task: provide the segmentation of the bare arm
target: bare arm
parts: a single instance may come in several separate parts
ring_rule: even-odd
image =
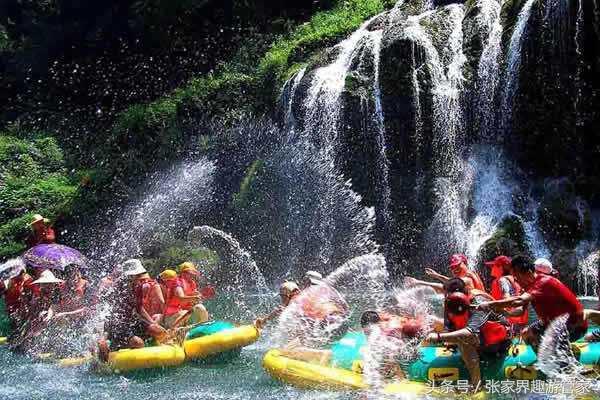
[[[439,281],[443,283],[447,282],[450,278],[437,272],[430,268],[426,268],[425,271],[426,274],[430,277]]]
[[[439,283],[429,282],[416,279],[411,277],[407,277],[406,279],[405,277],[405,283],[408,287],[421,286],[425,286],[430,287],[436,291],[438,293],[444,293],[443,284]]]
[[[492,301],[479,304],[476,308],[484,310],[492,308],[501,310],[506,308],[519,307],[527,306],[531,300],[531,295],[527,293],[523,293],[523,294],[519,296],[506,298],[501,300]]]

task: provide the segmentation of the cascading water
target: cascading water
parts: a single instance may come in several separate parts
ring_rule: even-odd
[[[442,23],[444,27],[448,31],[447,42],[441,51],[438,50],[422,23],[424,19],[435,16],[431,11],[417,16],[409,16],[404,31],[405,36],[423,49],[426,64],[430,74],[433,98],[433,161],[433,194],[435,198],[436,210],[428,232],[429,241],[437,248],[446,249],[453,245],[464,246],[464,236],[465,228],[463,211],[466,205],[464,187],[460,182],[462,178],[461,144],[463,140],[463,111],[461,105],[461,95],[464,79],[462,71],[466,58],[462,50],[463,39],[462,26],[464,11],[462,5],[451,5],[444,8],[446,16]]]
[[[515,184],[507,178],[502,158],[502,151],[496,146],[487,145],[477,148],[469,161],[475,176],[473,195],[473,204],[474,218],[470,223],[467,235],[467,242],[466,253],[471,265],[476,265],[479,251],[482,245],[492,236],[503,217],[513,211],[512,188]]]
[[[495,0],[481,0],[476,3],[480,10],[480,14],[476,20],[479,28],[485,34],[486,39],[478,67],[478,81],[477,86],[478,92],[477,101],[479,132],[479,136],[484,139],[493,141],[496,136],[493,130],[495,126],[495,101],[496,91],[499,81],[499,59],[501,55],[501,41],[503,29],[500,16],[502,3]]]
[[[301,110],[304,114],[294,120],[302,120],[302,125],[295,123],[286,131],[285,145],[273,157],[273,165],[286,183],[285,207],[286,211],[285,235],[286,239],[284,254],[288,268],[302,264],[306,269],[333,270],[330,262],[375,251],[378,247],[371,237],[375,223],[374,209],[361,206],[361,197],[352,188],[351,182],[344,178],[335,162],[339,144],[338,131],[342,111],[341,96],[349,69],[364,42],[375,43],[379,34],[367,30],[368,21],[347,39],[336,46],[337,56],[332,63],[305,73],[301,70],[293,79],[293,87],[297,87],[304,80],[310,79],[305,98],[290,95],[287,109],[292,110],[292,101],[302,101]]]
[[[519,81],[519,75],[521,66],[522,50],[523,41],[526,34],[529,20],[533,6],[536,0],[527,0],[523,7],[519,13],[510,41],[508,50],[505,77],[505,86],[502,94],[501,113],[501,129],[507,133],[512,130],[514,99],[518,91]]]
[[[582,79],[583,69],[585,66],[583,61],[584,43],[584,34],[583,30],[584,22],[584,17],[583,0],[578,0],[578,8],[576,22],[575,38],[576,70],[574,83],[575,91],[576,91],[574,99],[574,107],[576,130],[583,126],[581,111],[582,95],[583,97]]]
[[[280,105],[285,108],[284,111],[284,125],[288,130],[294,127],[295,122],[292,110],[292,107],[297,88],[304,76],[306,71],[306,67],[304,67],[295,74],[284,84],[281,97],[280,98]]]
[[[375,108],[375,119],[377,130],[378,160],[378,168],[379,176],[377,188],[381,199],[381,209],[380,213],[383,217],[383,231],[389,234],[392,224],[390,211],[391,197],[391,189],[389,179],[389,162],[387,154],[387,147],[385,133],[385,124],[381,96],[381,92],[379,76],[380,72],[380,61],[382,34],[382,31],[373,32],[372,39],[372,46],[374,69],[373,89]]]

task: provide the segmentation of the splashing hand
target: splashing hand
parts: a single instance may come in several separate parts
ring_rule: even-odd
[[[425,274],[428,276],[433,277],[438,275],[436,271],[435,271],[431,268],[427,267],[429,268],[425,268]]]

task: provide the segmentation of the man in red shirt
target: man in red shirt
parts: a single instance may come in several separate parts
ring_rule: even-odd
[[[55,233],[53,229],[49,224],[49,220],[41,215],[37,214],[33,215],[33,220],[30,224],[32,231],[30,235],[27,239],[27,243],[28,247],[33,247],[39,244],[48,244],[55,243],[56,239]]]
[[[526,307],[530,302],[535,309],[538,320],[527,327],[521,333],[525,340],[534,347],[538,345],[541,337],[551,321],[564,314],[568,314],[567,327],[571,341],[575,341],[584,335],[587,330],[588,324],[584,317],[584,309],[581,303],[570,289],[554,277],[536,272],[534,264],[530,258],[525,256],[516,256],[511,263],[514,276],[518,284],[526,291],[522,295],[479,304],[478,309],[486,310],[492,308],[501,310],[514,307]]]

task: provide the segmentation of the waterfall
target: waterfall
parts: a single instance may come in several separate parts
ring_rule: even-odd
[[[295,94],[298,86],[304,76],[306,71],[306,67],[304,67],[292,76],[289,80],[285,82],[280,99],[280,104],[285,107],[284,116],[284,126],[289,129],[294,126],[295,122],[292,108]]]
[[[513,211],[512,188],[515,184],[507,178],[502,152],[498,146],[482,145],[475,150],[469,161],[475,177],[473,196],[473,208],[475,216],[471,222],[467,234],[467,242],[466,253],[472,266],[476,265],[478,253],[481,247],[494,233],[502,218]]]
[[[512,123],[514,102],[514,98],[518,90],[519,80],[519,74],[521,65],[522,47],[533,5],[536,0],[527,0],[520,12],[511,37],[508,51],[505,78],[505,85],[503,94],[501,107],[502,117],[501,130],[508,131],[512,130]]]
[[[480,29],[486,33],[487,37],[478,66],[478,93],[477,98],[479,130],[480,137],[486,139],[494,141],[492,135],[496,132],[492,132],[494,126],[495,114],[495,101],[496,91],[499,80],[499,58],[501,55],[501,40],[503,29],[500,16],[501,10],[501,3],[495,0],[479,0],[477,4],[481,10],[477,20]]]
[[[374,59],[378,63],[381,37],[381,31],[367,31],[370,20],[331,50],[337,53],[334,61],[313,70],[301,71],[293,78],[289,91],[293,91],[301,82],[308,87],[300,109],[302,113],[287,129],[285,144],[273,157],[273,166],[286,184],[284,211],[286,221],[284,225],[284,254],[289,276],[296,267],[307,269],[332,270],[336,261],[376,251],[378,247],[372,236],[375,223],[375,210],[361,205],[362,198],[353,190],[351,181],[345,178],[336,163],[340,140],[338,136],[342,113],[342,94],[351,65],[364,53],[360,50],[367,45],[375,50]],[[380,182],[386,181],[386,159],[381,159]],[[385,143],[381,142],[381,151],[385,152]],[[291,111],[291,97],[286,108]],[[385,133],[380,129],[381,140]]]
[[[549,0],[546,5],[546,11],[544,17],[545,23],[550,27],[552,34],[552,43],[556,45],[557,54],[560,58],[562,62],[566,61],[568,46],[564,39],[568,36],[570,22],[569,13],[569,6],[570,0]]]
[[[423,163],[421,155],[422,153],[422,134],[423,127],[421,103],[420,100],[421,90],[418,78],[418,70],[416,64],[415,45],[414,41],[411,45],[412,71],[413,102],[414,112],[414,122],[415,128],[413,136],[415,145],[415,151],[416,157],[415,161],[416,165],[416,188],[417,194],[421,193],[423,186],[424,173],[423,168]]]
[[[431,16],[433,12],[427,12],[417,16],[409,16],[404,32],[407,38],[420,46],[423,50],[427,67],[430,73],[433,98],[433,172],[435,176],[433,184],[437,207],[428,235],[434,240],[439,247],[447,247],[458,243],[460,248],[464,246],[464,235],[465,229],[463,214],[466,205],[463,190],[461,148],[463,129],[463,111],[461,105],[461,95],[464,79],[462,72],[466,59],[462,49],[463,41],[462,23],[464,16],[463,6],[454,4],[443,9],[448,15],[443,21],[445,27],[448,31],[448,39],[441,52],[435,47],[432,39],[420,21]]]
[[[582,79],[583,69],[585,65],[583,59],[584,32],[583,31],[584,22],[583,0],[578,0],[578,7],[576,23],[575,41],[576,61],[576,71],[574,83],[575,91],[576,91],[574,104],[575,122],[575,128],[576,132],[583,124],[581,115],[582,91]]]
[[[391,216],[390,212],[391,196],[391,190],[389,180],[389,160],[386,153],[387,147],[385,133],[385,122],[384,118],[379,77],[380,71],[380,55],[381,51],[382,31],[376,31],[371,35],[373,47],[372,47],[374,67],[373,91],[374,95],[375,113],[375,119],[377,130],[378,160],[378,170],[379,176],[377,188],[380,194],[381,202],[381,214],[383,217],[383,231],[389,234],[391,227]]]

